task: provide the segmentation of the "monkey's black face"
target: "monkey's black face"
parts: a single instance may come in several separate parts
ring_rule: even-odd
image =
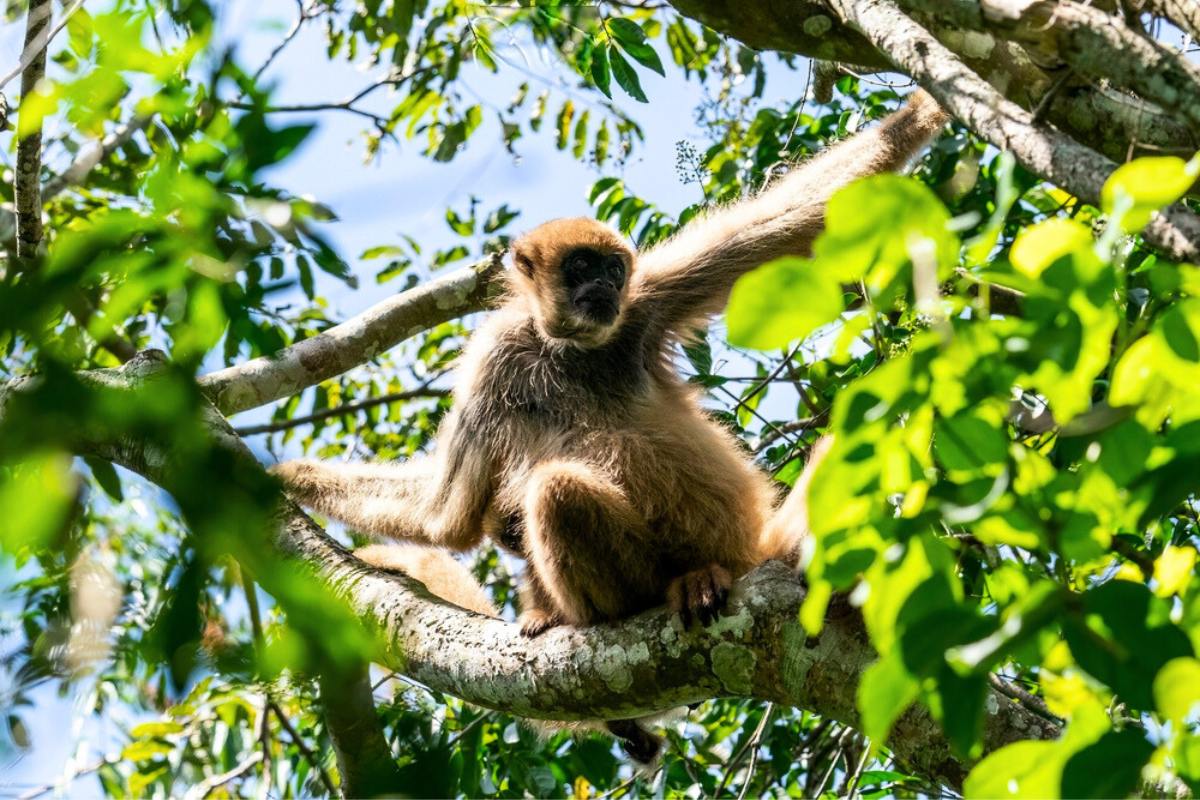
[[[620,311],[621,291],[625,283],[626,267],[624,260],[617,254],[602,254],[590,249],[578,249],[567,254],[562,263],[562,271],[564,287],[573,310],[585,321],[603,326],[611,325],[616,319]]]

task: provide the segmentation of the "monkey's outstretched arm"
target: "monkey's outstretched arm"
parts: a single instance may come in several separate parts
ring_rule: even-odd
[[[903,108],[887,117],[880,125],[857,134],[804,163],[760,195],[716,210],[690,223],[672,238],[641,255],[632,279],[630,305],[640,305],[648,309],[667,331],[682,332],[705,324],[708,318],[724,309],[734,282],[743,274],[781,255],[808,255],[813,241],[822,229],[826,203],[835,192],[858,178],[902,169],[947,122],[949,118],[923,90],[916,91]]]
[[[477,545],[484,535],[483,518],[490,496],[490,482],[485,459],[471,447],[461,447],[463,437],[455,436],[452,420],[447,420],[448,431],[434,457],[415,461],[385,464],[363,463],[343,464],[309,460],[288,461],[270,469],[285,482],[290,495],[300,504],[364,532],[422,544],[446,547],[455,550],[467,550]]]

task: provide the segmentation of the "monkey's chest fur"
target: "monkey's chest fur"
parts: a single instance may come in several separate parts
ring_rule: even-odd
[[[697,394],[674,373],[666,353],[649,348],[643,331],[631,323],[608,345],[587,350],[542,340],[530,325],[515,325],[492,336],[485,358],[477,363],[468,407],[462,408],[463,433],[478,438],[489,454],[494,481],[493,511],[505,522],[496,539],[514,550],[521,547],[531,481],[550,464],[581,469],[614,486],[643,524],[621,532],[622,546],[636,549],[627,556],[652,563],[652,569],[627,573],[646,585],[613,588],[639,598],[630,612],[662,602],[666,582],[682,573],[714,563],[724,563],[736,576],[762,561],[755,545],[774,498],[767,480],[749,463],[730,434],[708,418],[699,405]],[[582,544],[594,531],[569,531]],[[620,563],[612,563],[615,576],[623,569]]]

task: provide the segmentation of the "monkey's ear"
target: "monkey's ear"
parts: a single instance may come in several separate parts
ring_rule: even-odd
[[[513,262],[517,269],[528,278],[532,279],[534,271],[534,263],[528,252],[517,243],[512,250]]]

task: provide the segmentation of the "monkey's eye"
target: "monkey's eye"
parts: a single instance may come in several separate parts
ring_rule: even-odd
[[[624,265],[620,258],[616,256],[610,256],[605,261],[605,270],[608,277],[615,281],[622,277],[624,270]]]

